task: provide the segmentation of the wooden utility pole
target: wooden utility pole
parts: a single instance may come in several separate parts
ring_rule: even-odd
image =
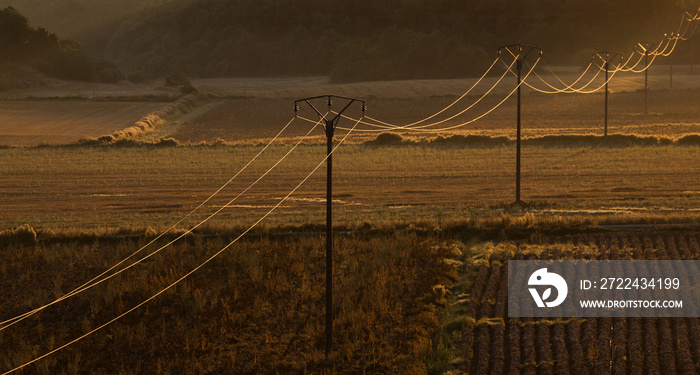
[[[500,56],[504,49],[516,58],[517,80],[517,112],[516,145],[516,180],[515,203],[521,203],[521,104],[522,68],[526,59],[530,53],[537,50],[541,56],[542,50],[538,47],[517,44],[508,46],[500,47],[498,51]]]
[[[648,113],[648,83],[649,61],[648,62],[649,55],[649,51],[653,45],[652,43],[647,42],[643,43],[637,43],[642,49],[644,54],[645,62],[645,76],[644,99],[644,114],[647,115]]]
[[[593,55],[594,60],[596,57],[600,58],[603,62],[603,68],[605,71],[604,108],[604,136],[608,136],[608,108],[609,88],[608,84],[609,80],[610,62],[617,57],[621,59],[621,55],[617,53],[607,52],[601,52]]]
[[[332,207],[332,166],[333,138],[335,129],[342,116],[342,113],[355,102],[361,102],[363,115],[366,108],[364,100],[330,95],[325,95],[295,101],[294,108],[296,113],[299,109],[298,102],[304,102],[310,106],[317,114],[324,125],[325,134],[327,139],[326,162],[327,167],[326,206],[326,257],[325,276],[326,280],[325,301],[325,354],[327,360],[332,350],[333,330],[333,227],[332,218],[333,220]],[[317,99],[326,99],[328,110],[327,114],[322,114],[311,102]],[[333,98],[348,101],[347,105],[338,112],[332,112]]]

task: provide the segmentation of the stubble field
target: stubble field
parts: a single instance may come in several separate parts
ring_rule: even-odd
[[[590,139],[581,136],[602,133],[602,94],[548,96],[527,92],[523,104],[523,159],[522,204],[515,205],[515,145],[499,136],[514,137],[515,115],[514,100],[456,134],[487,136],[473,141],[433,131],[401,133],[402,141],[368,143],[380,132],[353,134],[334,156],[335,251],[337,288],[334,353],[327,361],[323,354],[323,235],[325,212],[324,144],[319,128],[264,178],[256,182],[308,132],[312,125],[299,119],[241,175],[156,244],[161,245],[182,233],[184,239],[78,296],[9,327],[0,324],[0,371],[7,371],[95,329],[161,290],[226,246],[271,209],[315,167],[321,168],[251,233],[190,278],[148,304],[81,341],[27,368],[29,373],[204,373],[232,371],[239,373],[446,373],[580,374],[695,373],[700,367],[698,319],[508,319],[504,314],[507,259],[697,259],[700,216],[700,149],[691,136],[700,132],[697,88],[690,83],[673,91],[658,90],[664,81],[660,73],[650,94],[650,114],[644,115],[638,78],[623,80],[611,100],[610,133],[665,138],[666,142],[635,138]],[[195,82],[204,96],[198,106],[121,145],[75,145],[79,138],[94,137],[121,129],[159,106],[154,103],[96,102],[102,109],[91,109],[92,102],[47,100],[27,102],[2,101],[1,105],[36,105],[33,120],[52,140],[48,118],[65,118],[59,123],[74,132],[59,141],[26,138],[26,145],[44,142],[71,144],[57,147],[8,147],[0,149],[0,244],[6,260],[0,267],[3,298],[0,302],[0,322],[54,300],[138,250],[148,249],[121,267],[156,251],[146,245],[155,235],[186,215],[231,178],[292,118],[292,101],[321,88],[339,88],[338,94],[356,96],[369,91],[370,116],[401,124],[417,120],[454,101],[462,82],[404,82],[329,86],[315,78],[299,83],[238,82],[235,88],[223,81]],[[184,232],[221,208],[221,213],[187,236]],[[474,109],[488,109],[501,99],[493,97]],[[153,146],[148,142],[167,137],[177,141]],[[15,117],[0,118],[7,129],[17,122]],[[61,107],[61,117],[47,110]],[[240,198],[232,199],[253,184]]]
[[[135,122],[145,115],[162,107],[163,102],[95,102],[80,100],[57,100],[41,101],[37,100],[29,101],[0,101],[0,145],[9,146],[35,146],[43,144],[62,144],[73,143],[82,138],[97,137],[123,129],[125,125]]]
[[[4,211],[0,224],[6,228],[29,224],[37,228],[54,228],[165,227],[193,209],[246,164],[262,148],[257,146],[168,148],[142,147],[120,148],[67,148],[3,149],[0,153],[7,162],[0,167]],[[351,226],[366,223],[377,225],[394,225],[417,220],[431,223],[467,221],[480,208],[496,217],[515,198],[514,149],[509,146],[485,147],[441,146],[382,146],[348,145],[340,148],[334,159],[334,190],[338,225]],[[644,222],[695,221],[700,214],[700,192],[696,181],[700,170],[700,149],[696,146],[575,147],[529,146],[523,150],[522,197],[530,206],[525,210],[541,217],[587,215],[594,219],[617,215],[631,215]],[[270,149],[201,210],[200,215],[214,212],[252,185],[246,193],[234,201],[210,223],[219,225],[248,226],[278,202],[324,159],[323,146],[301,146],[256,184],[256,180],[293,146],[279,146]],[[322,224],[325,216],[325,170],[323,166],[265,222],[270,225]]]

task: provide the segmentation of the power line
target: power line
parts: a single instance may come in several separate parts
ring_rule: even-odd
[[[212,214],[168,243],[135,262],[103,278],[101,277],[125,262],[132,257],[163,236],[167,231],[165,232],[131,255],[91,280],[56,300],[50,303],[23,314],[11,319],[2,322],[1,331],[43,310],[48,307],[69,298],[73,297],[118,275],[148,259],[181,239],[211,219],[225,209],[255,185],[274,169],[300,145],[321,122],[317,122],[315,126],[310,129],[305,136],[300,139],[286,154],[256,180],[235,197]],[[222,187],[206,201],[200,205],[197,209],[204,205],[206,202],[223,189]],[[253,160],[263,152],[261,151]],[[232,178],[227,184],[234,180]],[[287,126],[293,122],[290,121]],[[246,166],[250,165],[251,161]]]
[[[360,121],[360,124],[373,127],[379,129],[356,129],[355,132],[381,132],[389,130],[402,130],[428,127],[443,123],[464,113],[470,109],[479,102],[492,91],[503,79],[507,73],[504,73],[491,88],[471,105],[457,114],[447,119],[420,126],[414,126],[416,125],[433,118],[443,113],[448,109],[452,107],[457,103],[465,98],[475,87],[481,83],[494,67],[495,64],[501,59],[497,58],[482,76],[464,93],[456,100],[452,103],[439,111],[421,120],[409,124],[399,125],[376,119],[367,116],[366,118],[373,122]],[[338,127],[338,129],[347,130],[349,128],[342,127]],[[342,116],[346,119],[350,117]],[[310,121],[308,119],[303,120]]]
[[[677,32],[669,36],[665,35],[663,41],[657,44],[654,50],[641,53],[634,50],[623,66],[617,66],[613,71],[605,70],[603,66],[597,66],[598,70],[592,79],[580,88],[573,87],[583,79],[590,68],[591,63],[573,83],[567,85],[561,78],[548,67],[553,76],[565,86],[562,88],[558,88],[548,82],[532,69],[528,75],[532,73],[546,85],[550,87],[552,91],[537,88],[524,80],[523,84],[532,89],[546,94],[569,93],[591,94],[599,91],[609,83],[618,72],[628,72],[639,73],[646,72],[653,64],[658,56],[670,56],[675,50],[678,40],[683,38],[689,28],[690,22],[695,22],[695,29],[698,25],[696,21],[700,20],[700,8],[694,16],[686,12],[682,19]],[[417,131],[446,122],[461,115],[474,106],[474,104],[448,119],[419,126],[413,126],[435,117],[456,104],[465,94],[447,107],[425,119],[401,126],[367,116],[367,119],[375,123],[361,121],[361,124],[374,127],[380,129],[360,129],[356,131],[367,132],[379,132],[389,130],[413,130]],[[603,70],[611,74],[601,85],[587,91]],[[474,121],[468,121],[458,126],[432,130],[428,131],[443,131],[469,124]],[[652,55],[652,60],[647,62],[644,68],[636,69],[645,60]],[[634,60],[634,53],[639,53],[639,59],[631,65]],[[509,53],[517,60],[517,56],[510,49],[506,48]],[[504,76],[486,93],[489,94]],[[512,64],[508,67],[507,72],[512,73]],[[477,85],[487,75],[485,74],[477,81]],[[487,115],[499,105],[486,112]],[[681,32],[685,23],[685,31]],[[475,86],[474,85],[467,92],[471,91]],[[476,101],[481,101],[486,95]],[[475,119],[484,117],[480,116]],[[492,66],[487,72],[491,70]]]
[[[145,245],[127,257],[92,279],[59,298],[47,304],[28,312],[2,322],[0,322],[0,331],[8,327],[4,325],[19,319],[21,320],[30,315],[42,310],[47,307],[59,302],[81,289],[85,287],[130,259],[138,254],[168,233],[197,211],[222,191],[226,187],[231,183],[257,159],[272,143],[276,141],[281,134],[292,124],[295,119],[293,117],[265,146],[232,177],[201,203],[187,214]]]
[[[475,106],[491,93],[503,80],[508,73],[507,69],[496,82],[487,90],[485,94],[481,95],[476,101],[466,108],[454,115],[445,119],[428,124],[424,124],[419,126],[412,126],[406,125],[402,126],[396,125],[367,116],[368,121],[369,120],[385,126],[381,129],[359,129],[356,131],[367,132],[373,132],[391,130],[404,130],[413,131],[411,130],[419,131],[426,128],[444,123],[464,114]],[[359,122],[364,125],[377,126],[377,125],[363,121]],[[348,130],[347,128],[339,127],[337,129]],[[515,59],[510,66],[511,67],[516,63]],[[353,118],[343,116],[346,118],[351,119]]]
[[[178,279],[150,297],[109,321],[65,344],[21,365],[14,368],[2,374],[5,375],[12,373],[53,354],[81,340],[106,327],[134,311],[141,307],[173,287],[203,267],[211,261],[220,255],[258,225],[278,208],[308,180],[326,161],[330,155],[336,151],[352,132],[352,130],[347,133],[331,151],[309,174],[272,208],[231,242],[218,251],[194,268]],[[353,127],[353,129],[359,124],[358,120]]]
[[[664,40],[656,45],[655,49],[644,54],[640,53],[639,59],[632,65],[634,54],[639,52],[634,50],[623,66],[619,66],[611,71],[605,71],[611,74],[601,85],[589,90],[586,89],[593,84],[604,68],[596,64],[598,70],[594,76],[580,88],[574,88],[586,75],[592,64],[587,66],[583,73],[570,84],[566,84],[562,79],[547,66],[552,74],[564,87],[558,88],[545,80],[542,76],[535,71],[530,72],[552,90],[540,89],[526,81],[522,84],[536,91],[547,94],[570,93],[591,94],[599,91],[611,81],[618,71],[640,73],[647,71],[658,56],[670,56],[675,50],[678,41],[687,31],[691,22],[700,21],[700,8],[695,15],[685,12],[690,18],[683,16],[677,33],[664,36]],[[426,118],[412,123],[401,126],[367,116],[371,122],[362,121],[361,124],[373,127],[378,129],[357,129],[361,132],[380,132],[390,130],[418,130],[441,124],[460,116],[472,108],[492,91],[504,77],[504,76],[490,89],[474,103],[465,109],[446,119],[419,126],[416,125],[433,118],[443,113],[460,101],[480,83],[492,68],[493,63],[485,74],[463,95],[445,108]],[[646,63],[644,69],[637,69],[640,63],[647,59],[650,54],[653,60]],[[517,55],[507,48],[508,53],[517,61]],[[507,70],[514,75],[511,64]],[[686,30],[681,34],[685,24]],[[472,123],[469,121],[461,125]]]
[[[590,93],[599,91],[602,87],[587,91],[583,90],[593,83],[600,71],[600,67],[595,77],[583,87],[577,89],[573,88],[585,75],[591,66],[587,67],[583,74],[570,85],[566,85],[553,71],[549,69],[553,76],[567,87],[559,89],[545,81],[535,70],[541,58],[537,59],[523,80],[499,103],[478,117],[458,125],[435,129],[426,128],[442,124],[464,114],[491,93],[500,83],[508,72],[512,72],[513,63],[496,83],[474,103],[465,109],[453,116],[443,120],[419,126],[417,125],[436,117],[454,106],[466,97],[490,72],[500,58],[493,63],[476,83],[454,102],[430,116],[421,120],[401,126],[392,124],[368,117],[368,119],[378,124],[373,124],[358,119],[352,128],[337,128],[349,131],[332,151],[336,150],[345,139],[354,131],[384,131],[355,129],[360,124],[394,130],[441,132],[447,131],[468,125],[488,115],[500,106],[524,84],[532,89],[546,93]],[[105,278],[102,277],[139,253],[155,242],[197,211],[227,186],[268,148],[287,128],[294,120],[293,118],[264,148],[228,181],[197,207],[150,242],[129,256],[86,283],[54,301],[37,309],[0,323],[0,331],[42,310],[47,307],[78,294],[113,277],[148,258],[183,237],[183,235],[138,261]],[[684,14],[677,32],[665,36],[665,40],[657,44],[655,49],[650,52],[648,47],[640,54],[640,58],[632,67],[628,66],[634,54],[639,52],[635,50],[625,64],[611,72],[612,76],[604,82],[605,86],[618,71],[639,73],[647,71],[658,56],[669,57],[675,50],[679,40],[686,40],[694,34],[697,28],[700,12],[700,8],[694,16],[689,13]],[[185,234],[189,233],[219,213],[263,178],[289,155],[301,142],[300,141],[281,159],[251,185],[232,200],[206,219],[189,230]],[[544,83],[555,91],[539,90],[525,81],[533,73]],[[268,216],[285,200],[299,188],[310,176],[309,174],[294,190],[250,228],[240,236],[244,235]],[[189,275],[189,273],[174,284],[106,324],[107,325],[151,300]],[[642,60],[646,60],[651,55],[653,60],[646,63],[644,69],[635,70]],[[53,351],[9,372],[14,371],[55,352]],[[695,22],[691,35],[687,36],[691,22]],[[221,250],[216,256],[222,252],[240,238],[239,237]],[[515,57],[515,62],[519,58],[513,52],[506,48],[510,54]],[[304,136],[305,139],[319,123]],[[96,331],[96,329],[83,336],[78,340]],[[193,270],[194,272],[213,258]],[[316,171],[323,162],[311,172]],[[301,118],[306,121],[310,120]]]
[[[505,98],[488,110],[480,115],[474,118],[459,124],[436,129],[416,128],[402,128],[398,130],[421,132],[436,133],[446,132],[469,125],[485,117],[497,109],[516,93],[518,88],[522,86],[523,83],[532,73],[541,59],[539,56],[538,58],[523,79],[523,81],[507,94]],[[355,121],[358,119],[347,116],[343,116],[344,118]],[[370,116],[366,117],[373,120]],[[345,129],[343,128],[337,127],[340,129]]]
[[[687,12],[683,15],[677,31],[669,36],[664,34],[664,40],[657,44],[654,50],[641,53],[639,59],[632,66],[628,66],[633,60],[634,53],[640,53],[635,49],[624,65],[611,72],[613,75],[619,71],[638,73],[646,72],[658,56],[669,57],[674,51],[677,46],[678,40],[687,40],[686,36],[691,23],[694,23],[693,35],[698,25],[697,20],[700,20],[700,8],[694,16]],[[538,73],[534,73],[544,84],[555,91],[551,91],[537,88],[526,82],[526,86],[536,91],[547,94],[568,93],[589,93],[596,92],[601,89],[583,91],[587,85],[579,89],[573,89],[573,86],[585,75],[585,71],[574,83],[563,88],[558,88],[543,79]],[[649,56],[652,56],[652,61],[647,63],[643,69],[637,69],[637,66]],[[562,84],[567,85],[550,69],[549,69],[553,76]],[[588,83],[590,84],[596,79],[598,74]],[[598,66],[599,72],[603,70],[603,66]],[[606,83],[610,81],[606,80]]]
[[[500,58],[496,58],[489,68],[485,72],[472,86],[457,99],[449,105],[445,107],[439,111],[423,119],[409,124],[403,125],[397,125],[377,120],[376,122],[383,125],[389,126],[393,128],[408,128],[426,121],[431,119],[441,114],[447,110],[455,105],[467,96],[474,88],[480,84],[496,65]]]

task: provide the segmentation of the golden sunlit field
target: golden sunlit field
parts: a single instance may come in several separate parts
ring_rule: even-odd
[[[2,149],[2,190],[5,201],[1,225],[7,229],[27,223],[37,228],[167,227],[209,196],[257,154],[293,116],[292,97],[323,88],[352,96],[359,84],[323,85],[316,79],[202,81],[199,104],[135,135],[135,141],[150,143],[165,138],[176,140],[168,147],[131,144],[107,147],[76,146]],[[629,215],[667,222],[663,216],[684,217],[686,222],[697,217],[700,150],[692,137],[700,132],[699,88],[650,91],[650,114],[643,113],[643,91],[621,91],[610,96],[609,134],[661,138],[661,143],[643,139],[610,137],[607,142],[580,136],[602,135],[602,95],[562,94],[551,96],[526,91],[523,102],[523,199],[529,204],[527,211],[537,215],[588,215],[593,220],[616,215]],[[490,215],[498,215],[514,198],[515,144],[501,137],[514,138],[515,104],[512,98],[491,114],[468,126],[443,133],[430,130],[399,133],[389,141],[379,141],[377,128],[359,127],[374,132],[353,132],[335,156],[335,190],[340,224],[394,225],[410,219],[443,222],[465,221],[474,215],[475,207],[485,207]],[[300,141],[301,145],[266,176],[212,221],[230,226],[247,225],[263,214],[324,159],[323,132],[300,118],[293,121],[276,142],[218,197],[204,208],[214,211],[247,187]],[[24,108],[16,111],[4,111],[3,125],[26,121],[24,144],[44,143],[58,129],[73,132],[73,144],[80,139],[115,133],[133,123],[126,115],[137,118],[166,104],[152,103],[37,100],[3,102],[7,109]],[[426,117],[453,102],[459,80],[415,81],[416,95],[429,95],[423,100],[408,95],[409,81],[367,83],[359,86],[372,94],[367,100],[371,117],[399,124]],[[325,180],[323,167],[265,222],[271,225],[323,224]],[[501,101],[504,96],[485,99],[466,115],[448,121],[438,127],[449,127],[474,117]],[[621,78],[614,88],[621,90],[639,84],[639,77]],[[688,86],[696,76],[677,73],[676,78]],[[95,97],[111,95],[112,91],[95,86]],[[339,126],[350,127],[354,121],[343,119]],[[478,97],[469,95],[462,102],[471,104]],[[315,114],[302,110],[299,116],[313,118]],[[450,117],[456,110],[448,109],[441,117]],[[147,92],[145,83],[134,94]],[[339,130],[335,140],[340,140],[346,132]],[[251,97],[211,96],[246,94]],[[360,113],[350,108],[349,117]],[[655,85],[662,85],[657,72]]]
[[[138,147],[1,149],[0,154],[8,162],[0,166],[4,212],[0,222],[6,229],[27,223],[37,228],[45,228],[166,227],[202,202],[261,150],[256,146]],[[514,146],[419,145],[395,146],[355,145],[340,147],[335,159],[335,194],[338,225],[354,225],[367,222],[379,225],[392,225],[409,221],[448,222],[469,220],[475,207],[492,207],[496,215],[502,206],[514,201]],[[532,206],[527,211],[539,216],[585,214],[596,220],[607,215],[640,215],[662,222],[667,215],[685,217],[684,221],[694,221],[700,216],[697,177],[700,172],[700,148],[696,146],[559,146],[525,145],[523,153],[522,192],[524,200]],[[212,221],[219,225],[248,226],[267,211],[322,161],[325,150],[323,146],[300,146],[294,153]],[[325,168],[321,169],[265,222],[271,225],[323,224],[325,219]],[[202,215],[215,211],[248,187],[290,149],[291,145],[270,149],[204,208]]]
[[[700,159],[700,13],[695,0],[432,1],[210,0],[0,0],[0,375],[262,374],[365,375],[700,375]]]
[[[326,93],[362,98],[368,102],[368,116],[400,125],[410,123],[429,116],[450,104],[476,83],[477,79],[407,81],[329,84],[324,77],[312,78],[264,79],[208,79],[192,80],[202,96],[200,105],[191,111],[172,117],[156,130],[140,135],[141,140],[174,139],[183,143],[213,142],[219,140],[233,143],[262,142],[275,136],[293,114],[292,105],[294,100]],[[113,87],[102,84],[72,84],[62,83],[39,88],[0,92],[4,110],[0,112],[0,145],[66,144],[111,133],[127,127],[143,116],[164,106],[153,100],[174,100],[175,92],[158,81],[139,84],[120,84]],[[696,105],[700,92],[700,76],[677,68],[674,77],[674,90],[670,90],[666,66],[653,67],[650,75],[649,114],[644,116],[644,77],[622,73],[610,85],[609,131],[613,133],[678,138],[684,135],[700,133],[697,121],[700,111]],[[525,88],[523,102],[523,136],[527,138],[549,135],[603,134],[603,93],[544,95]],[[488,115],[471,124],[447,133],[515,137],[515,101],[513,97]],[[512,89],[514,78],[509,75],[493,92],[464,115],[445,122],[439,127],[450,127],[480,116],[503,100]],[[475,103],[498,79],[488,76],[453,110],[447,110],[442,118],[450,117],[466,106]],[[302,125],[294,125],[282,137],[303,136],[308,129]],[[377,132],[354,134],[348,142],[359,142],[375,138]],[[440,134],[428,129],[405,133],[411,137],[434,137]],[[562,79],[573,81],[580,72],[563,70]],[[600,87],[603,81],[599,76],[589,89]],[[542,78],[552,81],[547,72],[542,72]],[[359,116],[359,111],[350,111],[349,116]],[[310,112],[302,114],[309,118],[316,115]],[[547,88],[540,82],[537,87]]]
[[[322,89],[355,97],[367,92],[368,116],[402,125],[423,118],[455,101],[467,80],[454,80],[328,85],[318,78],[278,80],[194,80],[200,91],[196,104],[141,130],[133,124],[172,103],[145,101],[143,94],[158,87],[142,84],[129,100],[111,98],[107,88],[95,88],[95,98],[7,100],[1,102],[0,164],[0,243],[6,261],[1,264],[0,341],[14,343],[0,350],[0,374],[85,335],[91,335],[27,367],[28,373],[172,373],[282,373],[501,374],[594,373],[612,368],[621,375],[671,361],[677,373],[691,373],[700,361],[697,318],[670,323],[662,319],[576,319],[556,321],[509,319],[504,314],[505,261],[516,258],[618,259],[629,252],[654,254],[655,259],[697,259],[700,215],[699,89],[689,74],[675,90],[665,90],[659,73],[650,94],[650,114],[644,115],[638,77],[621,80],[611,97],[609,138],[602,139],[603,95],[545,95],[526,91],[523,102],[522,204],[515,204],[515,107],[514,98],[483,119],[458,130],[446,132],[359,132],[351,134],[334,155],[335,293],[334,352],[327,360],[323,352],[325,188],[325,140],[321,129],[300,118],[213,199],[206,200],[261,151],[293,116],[292,101]],[[135,256],[112,270],[120,273],[27,319],[5,326],[9,319],[59,298],[136,252]],[[191,276],[136,310],[130,311],[226,247],[226,251]],[[317,166],[317,172],[246,236],[234,241],[279,202]],[[504,99],[505,91],[474,106],[474,117]],[[614,324],[616,337],[613,362],[605,345]],[[668,344],[675,331],[684,344]],[[181,219],[174,229],[161,238],[155,237]],[[459,124],[470,116],[447,121],[444,126]],[[354,121],[343,119],[339,126],[351,127]],[[316,119],[304,108],[299,116]],[[640,335],[651,335],[640,348]],[[336,141],[347,133],[337,130]],[[185,216],[206,201],[195,214]],[[192,233],[185,232],[204,220]]]
[[[27,146],[36,146],[40,144],[63,144],[72,143],[82,138],[97,137],[123,129],[125,124],[133,123],[149,113],[162,107],[164,103],[118,102],[96,102],[80,100],[66,101],[50,100],[52,101],[0,101],[0,145]]]

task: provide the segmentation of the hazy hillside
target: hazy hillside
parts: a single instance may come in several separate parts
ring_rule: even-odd
[[[89,53],[99,55],[113,34],[126,19],[134,17],[140,12],[147,9],[161,6],[173,0],[60,0],[56,1],[38,0],[0,0],[0,8],[11,6],[18,10],[28,18],[33,26],[44,28],[64,37],[78,41]]]
[[[642,39],[658,40],[666,32],[675,31],[684,9],[691,9],[692,5],[666,0],[592,0],[584,2],[571,0],[502,1],[482,0],[465,1],[449,0],[355,0],[335,1],[309,0],[228,1],[208,0],[171,1],[168,6],[150,10],[124,24],[108,44],[106,54],[125,69],[153,74],[181,71],[196,76],[289,75],[330,74],[335,81],[410,78],[439,78],[471,75],[479,71],[496,55],[495,50],[500,45],[516,43],[536,44],[544,49],[550,61],[570,63],[586,59],[596,50],[618,50],[624,53]]]
[[[160,76],[176,72],[195,77],[309,75],[329,75],[335,81],[423,78],[444,78],[472,76],[481,72],[495,56],[497,46],[516,43],[534,44],[543,48],[550,63],[584,64],[594,51],[611,50],[627,54],[638,41],[657,41],[666,33],[675,31],[685,10],[694,10],[698,5],[696,0],[592,0],[584,2],[571,0],[470,0],[355,0],[333,1],[309,0],[150,0],[75,0],[53,1],[31,0],[0,0],[0,4],[12,4],[32,17],[34,24],[65,33],[81,42],[88,51],[113,61],[126,72]],[[676,56],[687,53],[688,48],[680,48]]]
[[[118,81],[122,75],[112,63],[90,57],[85,53],[77,42],[67,39],[62,39],[43,28],[37,28],[30,26],[28,19],[11,6],[0,10],[0,48],[3,52],[3,70],[11,66],[13,70],[18,66],[29,66],[49,76],[64,79],[90,81],[113,82]]]

